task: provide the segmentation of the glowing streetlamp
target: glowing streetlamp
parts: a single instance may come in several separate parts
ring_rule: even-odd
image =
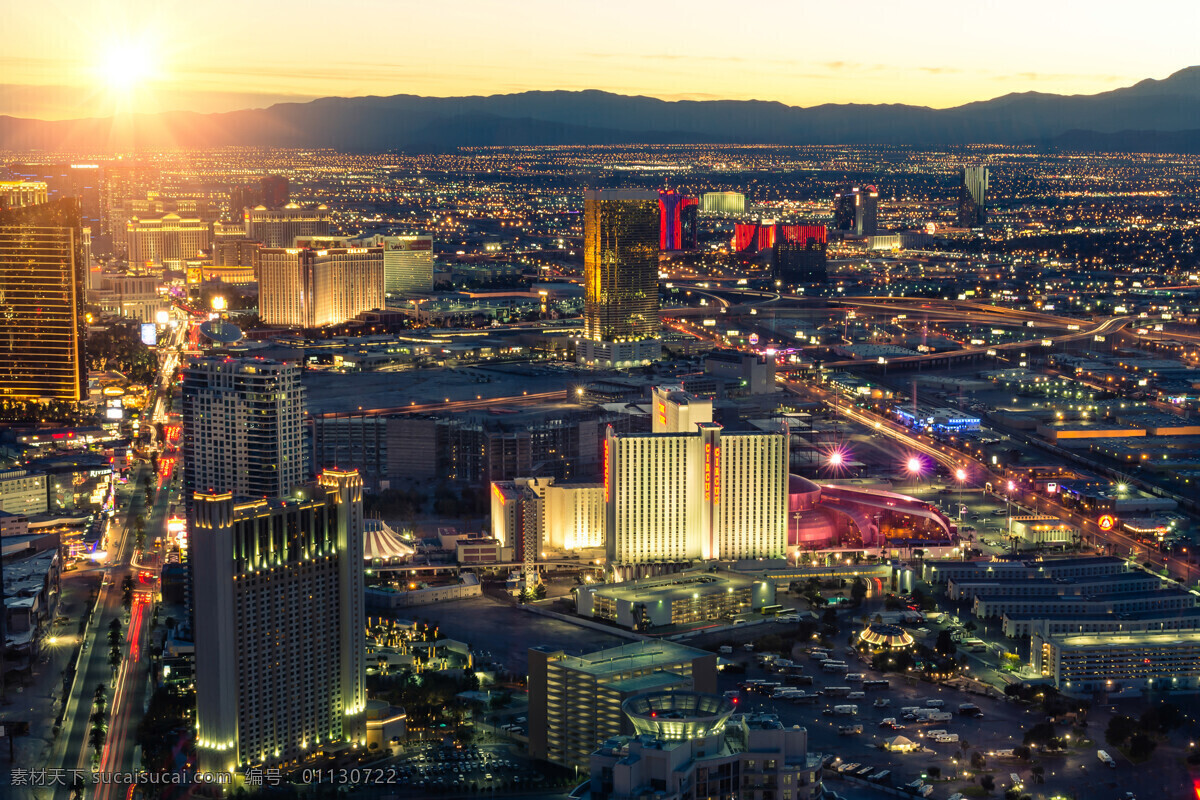
[[[963,512],[962,497],[963,485],[967,478],[967,473],[965,469],[960,467],[955,472],[955,478],[958,483],[958,517],[961,522]]]

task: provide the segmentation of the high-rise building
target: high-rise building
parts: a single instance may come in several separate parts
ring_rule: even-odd
[[[657,689],[680,689],[711,693],[717,690],[717,658],[715,654],[666,641],[641,641],[583,655],[573,655],[548,647],[533,647],[528,652],[529,724],[530,755],[567,767],[586,766],[593,749],[611,737],[634,731],[621,711],[621,703],[633,695]]]
[[[855,236],[875,236],[878,228],[878,189],[874,186],[853,186],[837,192],[834,199],[834,229]]]
[[[361,312],[385,307],[383,247],[353,247],[349,241],[333,238],[298,239],[296,247],[260,247],[255,254],[255,270],[259,283],[259,311],[262,321],[268,325],[309,328],[338,324],[354,317]]]
[[[368,247],[383,247],[384,289],[387,294],[428,293],[433,291],[433,237],[429,235],[403,236],[389,236],[376,235],[355,241]]]
[[[225,216],[226,221],[242,222],[246,209],[251,209],[261,206],[267,209],[280,209],[288,203],[289,195],[289,184],[286,177],[275,175],[268,175],[261,177],[257,183],[249,183],[236,185],[230,188],[229,201]]]
[[[590,190],[585,192],[584,233],[585,286],[584,337],[576,346],[579,362],[600,366],[624,367],[657,361],[661,354],[658,287],[659,207],[657,193],[623,190]]]
[[[773,248],[776,237],[776,226],[773,220],[758,220],[750,223],[736,223],[734,227],[734,236],[732,242],[732,248],[735,253],[745,258],[750,258]]]
[[[185,260],[198,258],[211,247],[212,225],[200,219],[186,219],[175,213],[170,213],[158,219],[140,219],[136,217],[127,222],[126,238],[129,264],[153,266],[179,266]]]
[[[307,478],[306,437],[304,426],[304,390],[297,365],[261,359],[207,358],[194,360],[184,368],[182,386],[182,427],[185,498],[188,503],[194,491],[231,492],[240,497],[280,497]]]
[[[787,286],[820,284],[825,282],[827,275],[827,231],[824,225],[798,225],[778,224],[774,248],[774,278]]]
[[[659,195],[660,223],[660,250],[667,251],[690,250],[697,247],[697,220],[698,202],[697,198],[684,195],[674,190],[660,190]]]
[[[682,385],[664,385],[653,387],[651,392],[652,406],[652,432],[656,434],[667,433],[694,433],[700,423],[713,423],[713,404],[711,399],[698,397],[686,392]]]
[[[248,239],[242,221],[234,223],[215,222],[213,228],[212,251],[213,265],[219,267],[252,266],[254,261],[253,255],[259,244]]]
[[[78,203],[70,198],[37,205],[0,211],[0,397],[79,402],[87,396],[84,342],[85,247]]]
[[[961,228],[979,228],[986,224],[986,201],[989,178],[989,169],[985,166],[968,166],[960,169],[959,175],[957,223]]]
[[[726,216],[739,216],[746,212],[745,196],[739,192],[729,191],[725,192],[712,192],[703,194],[701,198],[701,209],[704,213],[708,213]]]
[[[314,208],[306,208],[293,203],[289,203],[281,208],[271,209],[261,205],[245,210],[244,215],[247,238],[269,248],[291,248],[297,237],[327,236],[330,232],[330,215],[326,206],[320,205]]]
[[[289,183],[287,177],[276,175],[268,175],[261,178],[259,184],[262,198],[260,202],[268,208],[277,208],[285,206],[289,200]]]
[[[204,611],[195,615],[196,744],[202,769],[229,770],[250,765],[285,765],[300,762],[342,744],[366,746],[362,484],[356,472],[325,470],[314,485],[297,488],[279,497],[240,498],[229,492],[203,491],[194,495],[194,523],[188,540],[197,607]]]
[[[651,563],[718,559],[779,558],[787,554],[788,438],[785,426],[773,431],[724,432],[720,424],[699,421],[691,433],[608,434],[605,441],[604,483],[606,507],[606,554],[610,568]]]

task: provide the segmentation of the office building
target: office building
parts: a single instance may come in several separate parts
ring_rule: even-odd
[[[330,215],[326,206],[320,204],[314,208],[302,207],[294,203],[288,203],[281,208],[272,209],[261,204],[244,212],[245,228],[248,239],[258,242],[268,248],[292,248],[297,237],[317,237],[330,235]]]
[[[659,195],[660,225],[660,250],[667,251],[691,250],[697,247],[697,230],[699,202],[697,198],[684,195],[674,190],[660,190]]]
[[[717,559],[780,558],[786,554],[788,539],[788,436],[784,425],[775,431],[725,432],[719,424],[698,422],[691,433],[608,434],[605,443],[606,554],[610,568],[616,566]]]
[[[704,213],[728,216],[740,216],[746,212],[745,196],[739,192],[728,191],[726,192],[712,192],[703,194],[701,198],[701,209]]]
[[[365,311],[384,308],[384,256],[382,247],[352,247],[347,240],[314,237],[309,239],[298,238],[295,247],[260,247],[256,252],[255,270],[259,284],[259,311],[262,321],[268,325],[308,328],[339,324]]]
[[[704,357],[704,370],[706,374],[724,379],[727,387],[725,391],[729,395],[757,395],[774,393],[780,390],[775,380],[776,364],[774,355],[762,355],[734,350],[713,350]]]
[[[0,181],[0,209],[15,208],[43,204],[48,202],[48,185],[42,181],[16,180],[18,181]]]
[[[788,287],[823,284],[827,277],[827,231],[824,225],[796,225],[778,224],[774,243],[773,276],[781,285]]]
[[[834,229],[851,236],[875,236],[878,228],[878,191],[876,186],[852,186],[835,193],[834,200]]]
[[[528,650],[529,728],[530,756],[568,767],[586,767],[592,752],[601,743],[614,736],[633,732],[632,725],[621,711],[621,704],[630,697],[653,690],[676,689],[712,693],[716,691],[717,665],[716,654],[665,641],[641,641],[583,655],[573,655],[548,647],[535,647]]]
[[[376,236],[358,240],[354,243],[370,247],[381,247],[383,251],[384,289],[387,294],[430,293],[433,289],[433,237],[428,235],[408,236]]]
[[[1112,632],[1059,635],[1045,635],[1035,631],[1031,637],[1031,660],[1034,669],[1051,680],[1056,688],[1067,694],[1091,694],[1097,691],[1118,692],[1124,688],[1153,691],[1194,691],[1200,687],[1200,631],[1167,631],[1117,634]]]
[[[228,770],[255,765],[295,764],[346,744],[366,747],[365,634],[363,555],[362,484],[355,472],[325,470],[315,485],[300,487],[280,497],[237,498],[230,492],[197,492],[189,547],[198,610],[195,619],[196,744],[201,770]]]
[[[581,364],[611,367],[625,367],[650,363],[661,356],[658,286],[659,216],[658,198],[655,193],[623,190],[590,190],[585,192],[584,233],[585,289],[584,335],[577,345],[577,357]]]
[[[183,218],[174,212],[157,219],[131,219],[126,225],[126,240],[129,261],[132,265],[161,267],[166,266],[179,268],[185,260],[201,258],[211,246],[212,227],[209,223],[197,218]]]
[[[304,394],[298,366],[262,359],[206,358],[194,360],[182,370],[182,445],[185,497],[189,504],[193,491],[231,492],[238,497],[280,497],[307,478]]]
[[[959,174],[957,221],[959,228],[979,228],[986,224],[986,201],[989,178],[989,169],[984,166],[969,166],[960,169]]]
[[[0,397],[41,400],[83,401],[87,394],[84,344],[85,245],[81,230],[78,204],[70,198],[37,205],[0,211]]]
[[[622,709],[634,730],[634,735],[606,739],[590,757],[588,797],[592,800],[692,800],[696,798],[769,798],[780,800],[808,800],[822,796],[821,770],[824,760],[821,754],[808,752],[807,730],[799,726],[785,727],[775,715],[756,713],[733,716],[734,703],[718,695],[679,691],[659,691],[636,695],[623,702]]]

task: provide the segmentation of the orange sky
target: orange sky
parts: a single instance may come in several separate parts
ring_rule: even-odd
[[[752,4],[690,0],[633,1],[525,0],[515,4],[486,0],[370,0],[263,2],[216,0],[195,4],[130,1],[47,0],[34,3],[6,3],[0,19],[8,35],[0,63],[0,113],[49,119],[177,109],[220,111],[316,97],[406,93],[442,96],[517,92],[532,89],[598,89],[672,99],[753,98],[807,106],[830,102],[904,103],[945,107],[1019,91],[1095,93],[1166,75],[1200,60],[1193,33],[1200,23],[1200,3],[1154,0],[1131,6],[1109,2],[1002,0],[819,3],[806,0],[759,0]],[[100,74],[99,66],[112,52],[153,65],[150,79],[127,91],[114,91]]]

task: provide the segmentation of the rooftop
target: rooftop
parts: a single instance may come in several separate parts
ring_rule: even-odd
[[[556,661],[565,667],[599,677],[633,670],[680,663],[712,655],[705,651],[665,641],[642,641],[577,656],[564,654]]]

